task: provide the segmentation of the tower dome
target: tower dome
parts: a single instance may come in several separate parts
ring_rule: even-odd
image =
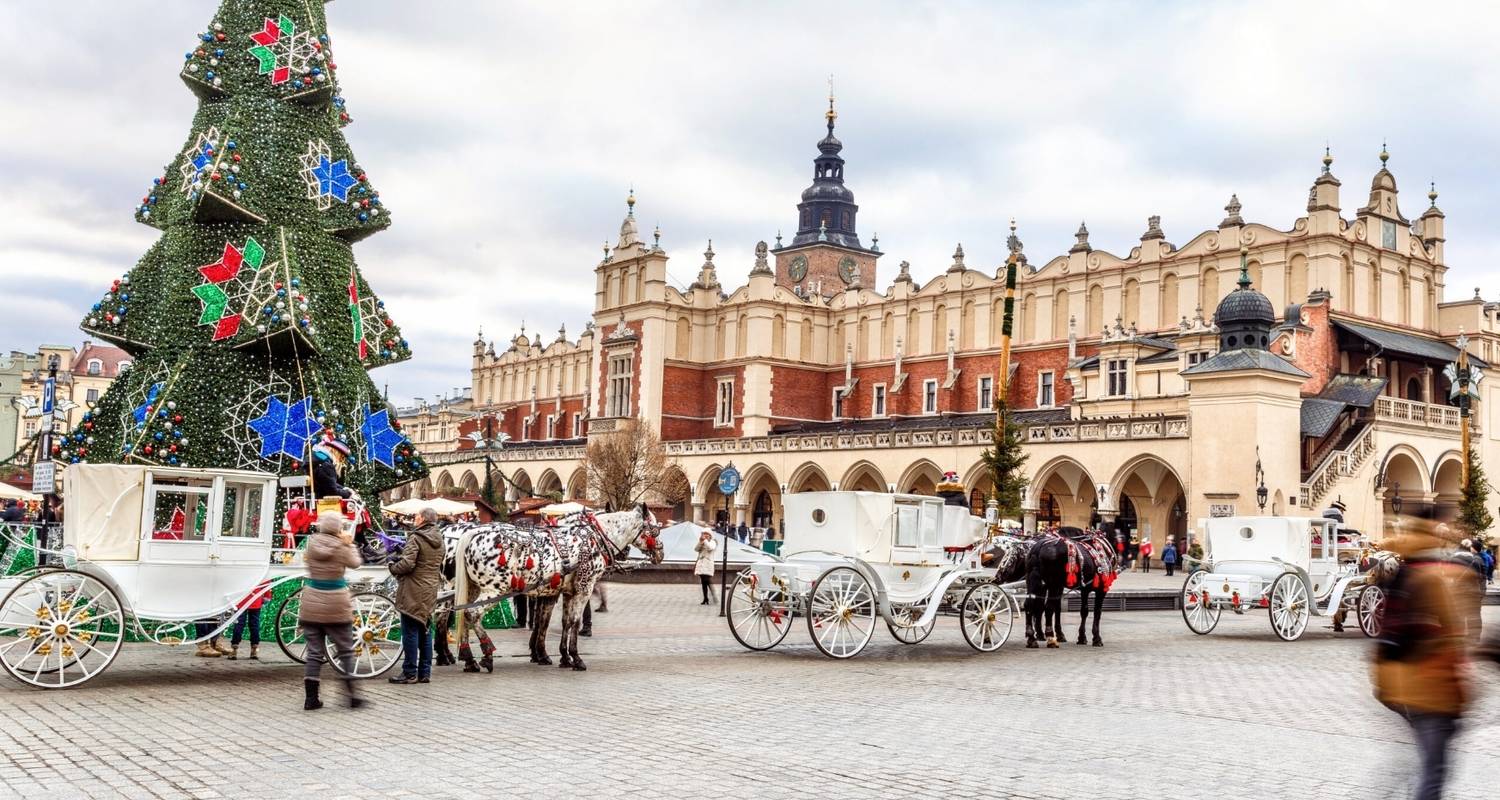
[[[802,193],[798,206],[799,220],[797,232],[792,241],[792,247],[826,241],[845,248],[864,250],[857,232],[857,206],[853,192],[844,182],[845,162],[841,155],[842,143],[834,134],[837,115],[830,91],[829,107],[825,115],[827,134],[817,144],[819,153],[814,160],[814,180]]]
[[[1226,351],[1238,349],[1268,349],[1270,328],[1275,324],[1275,312],[1271,301],[1262,293],[1252,287],[1248,269],[1248,248],[1241,247],[1241,270],[1237,289],[1225,296],[1214,311],[1214,322],[1219,329],[1220,351]]]

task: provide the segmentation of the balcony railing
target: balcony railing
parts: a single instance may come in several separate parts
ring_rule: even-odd
[[[1149,416],[1147,417],[1099,421],[1082,421],[1033,425],[1026,429],[1025,442],[1030,443],[1109,441],[1149,439],[1187,438],[1191,432],[1188,417],[1171,417]]]
[[[1435,430],[1459,432],[1461,428],[1461,419],[1458,408],[1453,406],[1432,404],[1390,397],[1380,397],[1376,399],[1375,414],[1377,421],[1392,422]],[[1471,419],[1471,431],[1478,428],[1477,419]]]

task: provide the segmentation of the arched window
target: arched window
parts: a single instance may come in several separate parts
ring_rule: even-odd
[[[1341,294],[1338,303],[1340,309],[1349,313],[1354,313],[1356,309],[1355,271],[1352,263],[1348,256],[1343,256]]]
[[[1144,322],[1140,319],[1140,299],[1139,282],[1134,279],[1130,279],[1125,282],[1123,290],[1123,305],[1122,318],[1126,327]]]
[[[99,359],[91,359],[87,361],[86,371],[89,376],[98,376],[102,374],[103,361]]]
[[[1068,334],[1070,311],[1068,292],[1063,289],[1058,289],[1054,295],[1053,306],[1052,339],[1065,339]]]
[[[1414,375],[1406,381],[1406,388],[1405,399],[1409,400],[1418,401],[1422,401],[1422,387],[1420,379]]]
[[[1300,253],[1292,256],[1288,265],[1287,295],[1286,304],[1303,303],[1307,301],[1309,281],[1307,257]]]
[[[1018,311],[1019,317],[1018,324],[1021,341],[1026,342],[1034,341],[1037,337],[1035,317],[1036,297],[1034,293],[1029,293],[1022,299]]]
[[[975,330],[975,303],[971,300],[965,302],[961,308],[959,347],[963,350],[968,351],[974,348]]]
[[[1213,267],[1208,267],[1201,272],[1200,279],[1198,305],[1203,309],[1203,313],[1206,319],[1214,312],[1221,296],[1219,286],[1219,274],[1217,269]]]
[[[894,313],[888,312],[883,316],[881,335],[881,358],[892,358],[894,355],[894,344],[895,332]]]
[[[809,319],[804,319],[801,324],[801,340],[799,344],[799,352],[801,360],[805,363],[811,361],[813,357],[813,347],[814,329],[813,322]]]
[[[686,360],[691,358],[691,321],[685,316],[681,316],[676,323],[676,333],[675,352],[677,358]]]
[[[1164,329],[1178,324],[1183,315],[1179,307],[1179,299],[1178,276],[1174,273],[1168,273],[1162,277],[1159,306],[1159,326]]]
[[[1104,292],[1101,285],[1095,284],[1088,290],[1087,305],[1087,320],[1085,330],[1083,335],[1088,336],[1098,335],[1104,326]]]
[[[785,347],[786,329],[785,318],[780,314],[773,316],[772,347],[772,353],[773,357],[781,358],[785,356]]]

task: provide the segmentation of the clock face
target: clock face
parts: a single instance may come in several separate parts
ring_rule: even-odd
[[[791,261],[789,267],[789,277],[794,282],[801,282],[806,276],[808,268],[808,262],[805,256],[797,255]]]
[[[852,257],[846,256],[839,263],[839,275],[845,283],[853,283],[859,276],[858,265]]]

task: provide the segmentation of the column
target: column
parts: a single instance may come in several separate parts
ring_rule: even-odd
[[[705,504],[702,502],[695,501],[691,503],[691,518],[689,521],[696,523],[701,522],[707,523],[708,521]]]

